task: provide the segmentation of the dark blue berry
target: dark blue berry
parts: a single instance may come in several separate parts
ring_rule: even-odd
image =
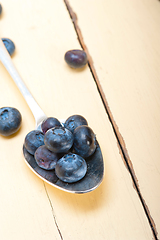
[[[47,131],[44,138],[44,142],[46,146],[49,150],[54,152],[57,153],[64,153],[68,152],[68,150],[72,147],[73,143],[73,134],[67,129],[61,126],[62,127],[59,126],[52,128]]]
[[[75,68],[80,68],[86,65],[87,61],[88,63],[87,54],[84,52],[86,51],[80,50],[71,50],[66,52],[64,57],[66,62],[70,67]]]
[[[64,155],[61,159],[58,160],[58,161],[55,168],[55,172],[58,178],[63,181],[69,183],[77,182],[78,181],[84,177],[87,171],[87,166],[86,162],[82,157],[77,155],[78,154],[70,154],[72,153]]]
[[[61,126],[61,125],[60,121],[56,118],[52,117],[50,117],[45,120],[43,122],[41,126],[43,133],[46,133],[48,129],[49,130],[51,128],[52,128],[56,126]]]
[[[34,130],[30,132],[26,135],[24,142],[24,145],[26,149],[30,154],[34,155],[34,154],[38,147],[42,146],[43,144],[44,146],[44,135],[41,131],[37,130]]]
[[[83,125],[76,128],[73,134],[74,138],[74,143],[73,145],[75,152],[85,158],[89,157],[90,156],[93,154],[96,148],[96,139],[95,135],[93,131],[90,127]]]
[[[12,56],[15,50],[15,45],[12,40],[11,40],[7,38],[2,38],[2,40],[9,54]]]
[[[0,16],[2,12],[2,5],[0,3]]]
[[[66,120],[64,124],[65,128],[66,128],[72,132],[73,133],[76,128],[81,125],[88,125],[87,120],[83,117],[80,115],[73,115],[71,116]]]
[[[26,149],[24,145],[23,146],[23,153],[26,161],[33,170],[35,172],[41,177],[44,178],[51,183],[52,183],[52,184],[57,182],[58,178],[56,175],[54,170],[48,171],[39,167],[36,162],[33,154],[32,156]]]
[[[16,108],[8,107],[2,107],[4,108],[0,108],[0,134],[4,136],[9,136],[13,134],[18,131],[21,125],[21,123],[22,119],[21,114]]]
[[[60,157],[61,157],[60,154],[57,154],[52,152],[48,149],[47,149],[45,145],[41,146],[36,150],[36,151],[34,155],[36,161],[39,167],[40,167],[46,170],[50,170],[54,169],[57,162]]]

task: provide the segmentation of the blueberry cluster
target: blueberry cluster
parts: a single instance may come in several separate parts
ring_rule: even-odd
[[[34,156],[34,158],[39,167],[46,170],[54,170],[58,178],[64,182],[71,183],[76,182],[83,178],[86,174],[87,170],[87,158],[92,155],[95,151],[97,146],[96,139],[95,135],[93,131],[89,126],[85,118],[79,115],[73,115],[68,118],[63,125],[57,118],[50,117],[43,121],[41,125],[42,131],[34,130],[28,133],[25,138],[24,142],[24,146],[29,153]]]

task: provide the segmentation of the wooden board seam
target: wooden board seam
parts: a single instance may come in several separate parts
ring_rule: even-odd
[[[123,161],[125,165],[131,176],[133,183],[133,185],[139,197],[144,210],[153,233],[155,240],[158,240],[157,235],[158,237],[158,234],[155,223],[150,213],[149,208],[146,203],[144,198],[142,196],[136,175],[130,158],[127,150],[126,145],[117,125],[114,119],[110,109],[105,95],[99,80],[98,76],[94,67],[93,61],[92,58],[84,41],[83,36],[78,24],[78,19],[76,14],[73,10],[68,0],[64,0],[64,2],[71,18],[74,27],[77,35],[78,40],[83,50],[87,53],[88,59],[88,65],[90,69],[92,75],[95,82],[100,96],[106,112],[107,114],[113,129],[115,136],[117,140],[117,144]]]
[[[45,182],[43,180],[44,187],[48,200],[51,207],[53,218],[58,232],[61,239],[62,240],[63,240],[63,237],[60,229],[58,225],[54,211],[54,210],[51,199],[50,199],[46,186]]]

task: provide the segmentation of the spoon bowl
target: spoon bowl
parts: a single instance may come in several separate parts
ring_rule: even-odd
[[[34,156],[29,153],[23,145],[23,153],[25,161],[30,169],[40,178],[44,181],[57,188],[67,192],[74,193],[86,193],[92,191],[98,187],[101,183],[103,179],[104,173],[104,166],[103,159],[100,147],[97,141],[96,150],[91,156],[85,159],[87,163],[87,172],[85,176],[80,180],[76,182],[72,183],[66,183],[60,180],[56,175],[54,170],[45,170],[39,167],[36,162]],[[0,60],[10,75],[21,92],[27,103],[35,119],[36,124],[35,129],[41,130],[41,124],[47,117],[35,100],[27,88],[18,72],[15,67],[8,52],[5,47],[2,40],[0,38]],[[64,122],[64,120],[61,120],[62,125]]]
[[[85,176],[80,180],[74,183],[66,183],[62,181],[56,176],[55,171],[56,170],[49,170],[51,171],[45,170],[43,169],[38,166],[34,158],[34,156],[27,152],[27,151],[23,145],[23,152],[25,159],[26,162],[29,167],[35,174],[46,182],[55,187],[64,191],[74,193],[86,193],[92,191],[98,187],[102,181],[103,177],[103,170],[104,168],[103,163],[103,159],[101,151],[98,142],[96,150],[92,156],[88,157],[88,159],[86,159],[87,163],[87,172]]]

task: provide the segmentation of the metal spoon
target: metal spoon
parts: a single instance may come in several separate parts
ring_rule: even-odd
[[[92,191],[98,187],[103,180],[104,170],[104,166],[103,159],[100,147],[97,141],[97,146],[96,150],[93,155],[86,159],[87,163],[87,172],[84,178],[77,182],[73,183],[66,183],[58,179],[54,171],[55,170],[49,171],[40,168],[35,161],[34,156],[28,153],[23,145],[23,152],[25,161],[30,168],[35,174],[46,182],[53,186],[58,188],[64,191],[74,193],[86,193]],[[35,100],[27,88],[18,72],[15,67],[8,52],[5,47],[2,40],[0,38],[0,60],[7,70],[21,92],[31,110],[33,115],[35,119],[36,124],[35,129],[40,129],[41,124],[47,117]],[[65,122],[61,119],[62,124]]]

